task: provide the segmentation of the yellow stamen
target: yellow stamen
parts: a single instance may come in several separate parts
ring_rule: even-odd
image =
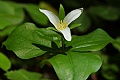
[[[68,26],[66,22],[62,22],[62,20],[60,20],[60,22],[58,24],[57,29],[59,30],[63,30]]]

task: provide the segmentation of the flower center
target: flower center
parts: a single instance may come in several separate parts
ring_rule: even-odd
[[[63,22],[61,19],[60,22],[58,24],[57,29],[59,30],[63,30],[68,26],[66,22]]]

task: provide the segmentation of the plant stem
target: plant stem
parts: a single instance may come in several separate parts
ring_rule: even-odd
[[[64,51],[65,47],[65,46],[64,42],[65,40],[62,34],[62,48]]]

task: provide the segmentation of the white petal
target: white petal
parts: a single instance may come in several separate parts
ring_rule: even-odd
[[[57,26],[60,20],[59,19],[54,13],[48,10],[40,9],[39,10],[46,15],[51,23],[57,28]]]
[[[81,9],[76,9],[67,14],[63,21],[67,23],[69,26],[69,24],[80,16],[83,10],[83,8],[79,8]]]
[[[71,41],[72,37],[71,39],[71,32],[69,27],[65,28],[64,30],[60,30],[60,31],[63,35],[64,37],[67,41]]]

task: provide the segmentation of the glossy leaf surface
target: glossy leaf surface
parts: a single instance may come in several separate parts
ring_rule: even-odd
[[[101,29],[98,29],[86,35],[80,36],[72,36],[72,38],[73,38],[71,42],[66,42],[66,46],[72,46],[71,50],[74,51],[96,51],[100,50],[105,47],[108,43],[112,42],[113,40],[106,32]]]
[[[98,55],[87,53],[80,53],[74,52],[70,52],[66,55],[59,54],[50,59],[49,60],[49,61],[53,66],[60,80],[86,80],[90,74],[97,71],[100,67],[102,63],[102,61]]]
[[[37,28],[34,24],[30,23],[25,23],[27,24],[24,24],[20,26],[15,29],[4,43],[4,45],[8,48],[6,49],[11,50],[19,57],[25,59],[33,58],[34,57],[39,56],[45,53],[45,51],[43,51],[39,48],[37,46],[33,45],[33,43],[36,44],[43,45],[41,46],[51,47],[51,41],[56,41],[56,43],[58,39],[59,41],[61,36],[55,32],[50,30],[45,29],[41,29]]]

